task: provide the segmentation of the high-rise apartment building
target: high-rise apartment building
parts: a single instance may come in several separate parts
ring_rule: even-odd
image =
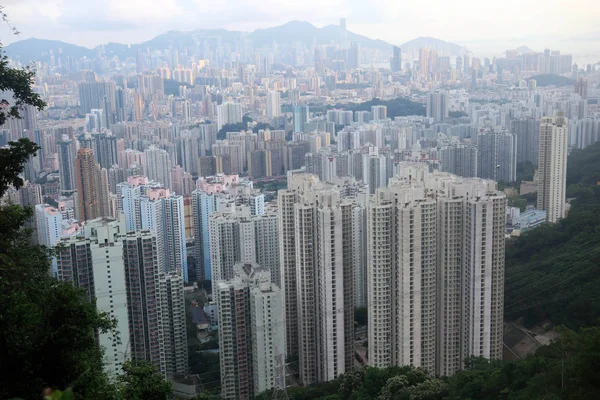
[[[61,194],[69,197],[76,189],[75,170],[75,149],[74,142],[69,139],[67,135],[63,135],[61,140],[56,143],[57,150],[58,154],[59,174]]]
[[[387,117],[387,106],[383,105],[373,105],[375,106],[371,106],[371,114],[372,120],[376,121],[385,120]]]
[[[288,352],[297,351],[300,363],[300,378],[303,385],[334,379],[353,367],[353,344],[354,274],[354,260],[351,248],[353,241],[353,202],[340,199],[340,191],[333,186],[321,183],[315,175],[297,174],[289,177],[287,190],[280,192],[278,198],[280,235],[281,279],[284,286],[287,340],[297,340],[296,344],[288,346]]]
[[[505,195],[497,191],[495,182],[475,178],[467,179],[444,173],[430,173],[424,164],[399,163],[398,173],[387,188],[380,188],[367,204],[367,254],[369,363],[373,366],[414,365],[440,375],[451,375],[463,368],[467,356],[478,356],[494,359],[502,358],[502,336],[505,210],[506,202]]]
[[[161,299],[159,316],[162,315],[162,329],[164,344],[164,356],[161,366],[161,370],[165,376],[170,377],[176,374],[187,373],[188,367],[187,337],[186,322],[184,288],[184,279],[180,271],[171,271],[159,276],[158,287]]]
[[[426,113],[426,118],[433,118],[437,122],[441,121],[449,117],[448,100],[448,94],[445,92],[436,92],[427,94]]]
[[[441,172],[448,172],[452,174],[464,177],[477,177],[477,157],[478,151],[476,146],[464,144],[453,144],[451,145],[444,146],[439,149],[440,169]]]
[[[37,204],[35,207],[35,218],[37,234],[38,239],[37,243],[52,249],[58,242],[62,234],[62,220],[63,222],[62,214],[59,210],[47,204]],[[56,257],[52,257],[52,268],[51,273],[55,276],[57,272],[57,266]]]
[[[514,134],[510,133],[499,128],[486,128],[477,135],[477,151],[478,159],[477,164],[478,176],[485,179],[504,182],[514,182],[516,178],[517,152],[517,140]]]
[[[377,147],[369,147],[369,153],[362,154],[362,180],[368,186],[370,194],[374,194],[376,189],[380,187],[384,187],[387,185],[388,177],[388,159],[385,155],[381,154],[380,155]]]
[[[242,122],[242,105],[239,103],[235,103],[225,102],[217,107],[217,124],[219,131],[225,124],[233,124]]]
[[[104,121],[102,121],[102,126],[109,128],[115,122],[116,104],[116,87],[114,82],[80,82],[78,87],[80,106],[80,112],[84,115],[94,109],[102,109],[103,113]]]
[[[401,51],[400,47],[394,45],[393,50],[393,56],[391,60],[390,61],[391,72],[400,72],[402,68],[401,61]]]
[[[269,91],[267,94],[266,103],[266,107],[267,117],[271,119],[281,117],[281,102],[280,93],[276,91]]]
[[[308,124],[309,118],[309,106],[303,105],[295,105],[293,111],[294,132],[300,132],[305,133],[306,127],[307,122]]]
[[[108,177],[106,169],[101,169],[97,162],[92,149],[88,148],[80,148],[75,161],[75,168],[77,195],[77,218],[83,221],[111,215],[111,211],[109,201]]]
[[[117,209],[124,213],[127,232],[141,229],[153,231],[158,238],[157,252],[163,272],[181,271],[183,278],[188,282],[187,252],[185,234],[185,208],[183,196],[173,194],[166,188],[156,182],[149,181],[147,177],[136,176],[128,178],[128,182],[124,182],[117,185],[118,202]]]
[[[157,148],[156,146],[151,146],[144,152],[146,163],[146,171],[149,179],[160,183],[169,189],[171,186],[171,172],[173,165],[171,157],[166,150]]]
[[[90,301],[95,301],[98,308],[117,319],[116,336],[113,331],[99,334],[100,345],[105,348],[104,361],[106,370],[114,375],[120,372],[121,364],[130,358],[150,361],[165,377],[172,377],[175,373],[187,373],[187,341],[183,279],[178,272],[164,273],[157,254],[157,239],[155,234],[149,231],[137,231],[126,233],[124,217],[121,213],[117,220],[102,218],[87,221],[83,237],[63,238],[60,243],[66,247],[57,255],[58,279],[68,281],[88,291]]]
[[[215,195],[207,193],[203,190],[197,189],[192,194],[194,238],[194,253],[196,264],[196,276],[198,280],[212,279],[210,256],[210,239],[208,225],[208,219],[209,215],[215,212]]]
[[[561,114],[554,117],[543,117],[540,124],[540,128],[539,143],[537,208],[547,212],[547,221],[553,223],[565,217],[566,185],[567,158],[568,148],[568,121]]]
[[[517,146],[517,163],[529,162],[536,166],[538,162],[539,140],[539,120],[533,117],[521,117],[523,118],[512,119],[510,122],[510,132],[516,136]]]
[[[231,279],[234,275],[234,265],[239,262],[246,263],[258,263],[262,268],[266,268],[270,271],[272,279],[276,284],[280,280],[277,227],[277,217],[273,214],[251,215],[247,206],[236,207],[235,212],[217,212],[209,215],[208,220],[211,265],[211,275],[214,289],[217,282]]]
[[[219,321],[219,350],[221,370],[221,397],[225,399],[252,399],[258,394],[276,386],[276,382],[285,374],[284,368],[285,340],[283,325],[283,296],[279,287],[270,281],[270,271],[253,263],[239,263],[234,266],[234,273],[232,278],[218,283],[214,294],[217,301]]]
[[[114,330],[99,334],[99,345],[105,349],[103,362],[105,370],[113,377],[120,373],[122,363],[130,358],[131,354],[129,346],[130,330],[128,317],[127,298],[127,293],[123,255],[123,245],[122,236],[125,230],[123,220],[113,220],[105,218],[99,218],[86,222],[84,230],[84,237],[64,239],[61,243],[66,248],[57,255],[58,269],[58,279],[72,282],[77,286],[88,291],[89,300],[95,302],[97,308],[117,320],[117,325]]]

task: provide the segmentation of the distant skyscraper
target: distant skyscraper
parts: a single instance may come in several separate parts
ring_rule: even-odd
[[[392,72],[400,72],[402,68],[401,61],[401,51],[400,47],[394,45],[393,50],[393,56],[391,60],[391,68],[390,68]]]
[[[68,139],[68,135],[63,135],[61,140],[57,142],[58,159],[61,194],[69,197],[76,189],[75,170],[75,149],[74,142]]]
[[[294,106],[293,116],[294,124],[294,132],[300,132],[305,133],[305,126],[309,120],[309,106]]]
[[[362,180],[368,186],[370,194],[374,194],[376,189],[380,187],[384,187],[387,185],[388,177],[388,166],[387,157],[384,155],[380,155],[377,147],[370,147],[369,152],[362,155]]]
[[[109,127],[115,122],[116,102],[116,88],[114,82],[81,82],[78,86],[80,105],[80,111],[82,115],[91,112],[92,109],[102,109],[104,117],[103,126]]]
[[[477,155],[478,153],[477,146],[471,145],[457,144],[442,147],[439,149],[440,167],[440,172],[448,172],[455,175],[465,177],[477,177]]]
[[[543,117],[540,124],[539,146],[537,208],[547,212],[547,218],[548,222],[554,223],[565,217],[566,185],[567,158],[568,148],[568,122],[561,114],[554,117]]]
[[[427,77],[429,72],[429,49],[427,48],[420,48],[419,51],[419,65],[420,71],[422,76]]]
[[[521,118],[510,120],[510,132],[515,134],[517,142],[517,163],[530,162],[534,165],[537,165],[538,161],[539,143],[539,121],[532,117],[525,117]]]
[[[210,243],[208,219],[209,215],[216,211],[215,195],[207,193],[203,190],[194,190],[192,196],[194,225],[195,250],[194,252],[196,264],[196,276],[198,280],[211,279]]]
[[[433,118],[437,122],[443,120],[449,116],[448,103],[448,94],[445,92],[439,92],[435,93],[428,93],[427,95],[426,114],[427,118]]]
[[[242,122],[242,105],[239,103],[233,103],[225,102],[217,107],[217,115],[218,119],[217,122],[219,131],[225,124],[233,124]]]
[[[146,161],[146,170],[149,179],[160,183],[169,189],[171,186],[171,177],[172,161],[170,155],[166,150],[160,149],[154,146],[150,146],[144,153]]]
[[[340,31],[340,48],[343,50],[349,49],[348,48],[347,27],[346,18],[340,18],[340,25],[339,23]]]
[[[98,165],[92,149],[88,148],[82,148],[78,151],[75,165],[76,171],[77,193],[77,207],[78,211],[77,218],[83,221],[111,215],[109,200],[108,180],[107,171]]]
[[[271,119],[281,117],[281,104],[280,93],[275,91],[269,91],[267,94],[266,104],[267,110],[267,117]]]
[[[371,106],[371,112],[372,120],[377,121],[381,120],[385,120],[387,117],[387,106],[381,105],[373,105],[375,106]]]
[[[356,43],[352,43],[352,44],[348,50],[348,61],[347,65],[349,69],[356,69],[360,67],[361,59],[361,57],[360,44],[355,42]]]
[[[495,129],[486,129],[478,134],[477,139],[477,152],[478,156],[477,167],[479,177],[496,181],[507,182],[513,182],[516,180],[517,148],[516,138],[514,134],[501,130],[500,127]]]

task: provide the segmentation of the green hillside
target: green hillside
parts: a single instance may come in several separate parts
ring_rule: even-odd
[[[515,361],[489,361],[482,359],[471,359],[469,369],[460,372],[449,378],[434,378],[422,370],[407,366],[382,369],[369,367],[351,372],[334,381],[313,385],[307,388],[288,388],[287,395],[292,400],[484,400],[581,399],[600,399],[600,382],[597,378],[598,364],[600,357],[600,328],[587,328],[577,333],[565,329],[561,330],[561,339],[548,346],[541,348],[534,356]],[[274,398],[272,392],[268,391],[258,396],[256,400],[266,400]]]
[[[567,218],[555,225],[546,225],[525,234],[507,245],[505,283],[505,315],[507,319],[512,320],[523,317],[525,325],[543,324],[548,321],[555,325],[564,325],[573,329],[598,324],[600,315],[600,187],[595,184],[600,178],[600,142],[585,149],[573,151],[568,160],[568,181],[567,197],[573,198]]]
[[[574,84],[574,80],[560,75],[552,74],[542,74],[536,75],[531,77],[530,79],[535,79],[538,86],[542,87],[549,86],[569,86]]]

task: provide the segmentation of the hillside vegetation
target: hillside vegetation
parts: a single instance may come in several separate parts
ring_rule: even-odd
[[[542,74],[536,75],[531,77],[531,79],[535,79],[538,86],[542,87],[549,86],[568,86],[573,85],[574,81],[571,79],[560,75],[552,74]]]
[[[567,197],[573,198],[567,218],[554,225],[545,225],[528,232],[508,244],[506,253],[505,294],[505,317],[510,320],[522,318],[525,325],[543,324],[548,321],[555,325],[564,325],[572,329],[599,324],[600,313],[600,187],[595,184],[600,178],[600,142],[583,150],[574,150],[568,159]]]
[[[548,346],[541,348],[535,356],[515,361],[489,361],[482,359],[472,359],[467,369],[449,378],[434,378],[422,370],[407,366],[382,369],[369,367],[348,373],[336,380],[303,388],[291,388],[286,392],[291,400],[452,400],[521,400],[544,399],[548,400],[569,399],[600,399],[600,382],[597,378],[597,366],[600,361],[600,328],[588,328],[576,333],[567,329],[562,329],[560,339]],[[258,400],[267,400],[273,398],[272,392],[268,391],[257,397]]]

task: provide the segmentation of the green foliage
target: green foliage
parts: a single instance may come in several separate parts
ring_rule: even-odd
[[[39,110],[43,109],[46,105],[38,94],[33,91],[32,87],[35,77],[35,72],[31,67],[19,68],[11,68],[7,57],[3,52],[0,43],[0,92],[5,92],[6,98],[0,98],[0,127],[4,124],[9,117],[20,118],[20,112],[25,105],[31,105]],[[8,97],[12,92],[12,98]]]
[[[12,205],[0,207],[0,266],[0,344],[0,371],[4,382],[0,387],[0,399],[15,396],[26,398],[39,397],[45,387],[63,388],[73,386],[74,393],[87,399],[110,399],[113,391],[102,370],[102,351],[97,345],[95,332],[114,328],[114,322],[104,314],[98,312],[94,304],[88,301],[83,291],[66,282],[59,282],[50,276],[49,271],[51,251],[43,247],[31,245],[29,241],[30,233],[21,227],[32,214],[32,210]]]
[[[217,136],[216,135],[217,140],[222,140],[226,139],[226,133],[231,132],[239,132],[243,130],[248,130],[247,123],[243,122],[239,122],[241,123],[230,124],[226,124],[218,131]]]
[[[47,389],[45,392],[44,396],[44,400],[73,400],[75,397],[72,388],[69,388],[65,390],[64,391]]]
[[[567,181],[569,185],[579,184],[592,186],[600,182],[600,142],[597,142],[582,150],[580,149],[574,149],[568,157],[567,170]]]
[[[210,390],[216,389],[220,387],[220,370],[219,357],[218,353],[206,351],[201,351],[201,345],[190,345],[188,348],[188,363],[191,373],[196,374],[200,374],[202,380],[204,384],[205,389]]]
[[[449,117],[456,118],[467,117],[468,115],[466,112],[462,111],[450,111],[449,113]]]
[[[532,181],[534,177],[535,171],[537,167],[527,160],[526,162],[522,162],[517,164],[517,182],[526,181]]]
[[[505,292],[505,315],[507,319],[523,318],[526,325],[542,324],[549,320],[555,325],[564,325],[572,329],[577,329],[598,324],[600,313],[600,224],[600,186],[596,186],[596,180],[600,173],[600,142],[583,150],[573,151],[567,162],[568,196],[577,198],[571,202],[571,208],[566,218],[554,225],[545,225],[524,234],[519,238],[508,243],[506,253]]]
[[[11,185],[18,189],[25,183],[19,175],[23,172],[25,163],[30,157],[35,155],[40,148],[38,145],[26,138],[22,138],[15,142],[9,142],[8,146],[4,148],[0,148],[0,197],[2,197],[6,191]]]
[[[168,95],[179,96],[179,88],[180,86],[184,86],[188,88],[193,88],[194,86],[187,83],[183,83],[172,79],[164,79],[164,91],[165,95]]]
[[[400,97],[390,100],[384,100],[377,98],[361,103],[350,103],[344,104],[340,103],[328,108],[332,108],[355,111],[371,111],[371,106],[378,105],[383,105],[387,106],[387,116],[392,119],[398,116],[419,115],[425,115],[425,106],[420,103],[414,102],[407,98]]]
[[[395,367],[380,369],[368,367],[345,374],[336,380],[303,388],[288,388],[288,397],[293,400],[331,399],[350,400],[381,400],[385,399],[404,400],[495,400],[566,399],[573,400],[596,399],[600,398],[600,382],[597,377],[600,360],[600,327],[582,329],[577,333],[564,328],[560,329],[561,338],[549,345],[539,349],[536,355],[516,361],[491,361],[481,358],[470,359],[466,369],[449,378],[433,378],[421,369],[410,367]],[[265,392],[256,399],[270,399],[270,392]]]
[[[541,74],[530,77],[529,79],[535,79],[537,86],[541,87],[550,86],[569,86],[573,85],[575,81],[569,78],[562,76],[554,74]]]
[[[128,361],[123,364],[123,373],[118,379],[121,385],[121,394],[123,399],[132,400],[165,400],[171,392],[171,382],[166,380],[151,364],[145,361]]]
[[[258,133],[259,130],[273,129],[273,128],[270,124],[262,122],[259,122],[254,126],[253,131],[254,133]]]

